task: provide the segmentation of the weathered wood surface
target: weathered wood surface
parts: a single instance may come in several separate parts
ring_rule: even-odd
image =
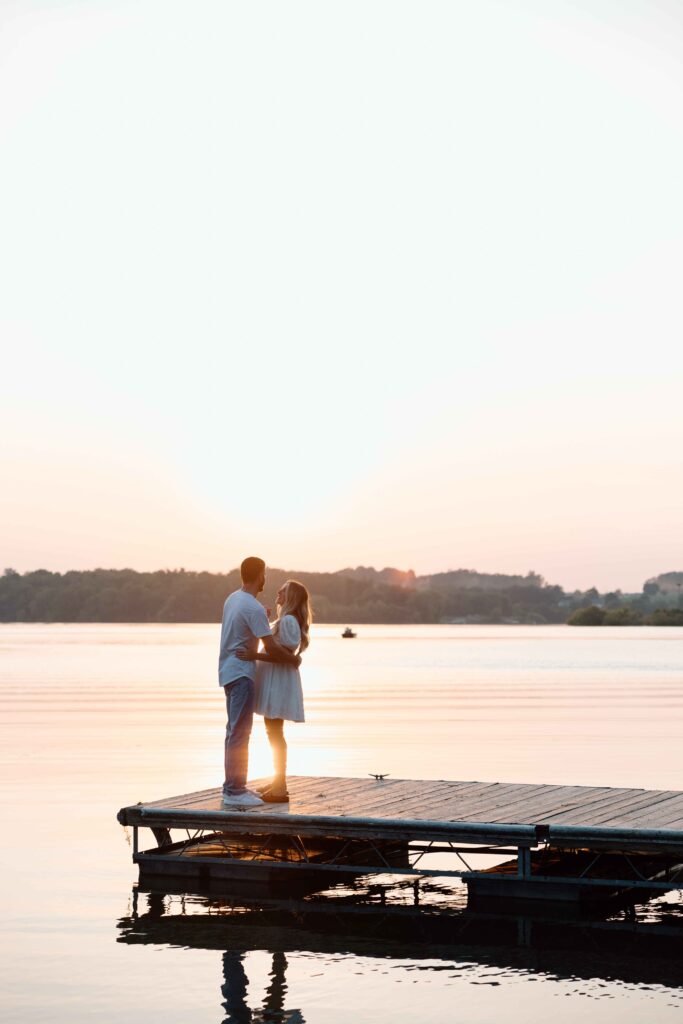
[[[215,825],[217,816],[233,819],[239,813],[243,823],[292,818],[299,824],[306,818],[314,825],[317,819],[338,819],[340,826],[352,820],[376,823],[380,830],[383,822],[467,823],[492,825],[547,826],[571,835],[573,829],[659,831],[677,842],[683,841],[683,792],[601,787],[487,783],[452,781],[317,777],[300,776],[289,778],[290,803],[285,805],[268,804],[247,812],[235,812],[223,807],[220,789],[205,790],[122,809],[120,821],[144,824],[142,819],[172,813],[176,821],[186,816],[194,825],[205,813]]]

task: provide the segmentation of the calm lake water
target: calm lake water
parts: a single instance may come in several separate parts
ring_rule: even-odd
[[[615,921],[616,931],[515,919],[470,920],[462,896],[455,895],[453,937],[425,943],[402,917],[400,927],[364,916],[332,918],[321,911],[314,920],[285,907],[138,892],[128,837],[115,818],[122,805],[220,785],[225,707],[216,681],[218,626],[126,625],[1,625],[0,630],[0,761],[2,765],[4,895],[0,964],[4,1021],[323,1022],[519,1022],[564,1021],[648,1023],[683,1020],[682,950],[639,933],[640,924],[675,935],[683,926],[683,900],[675,893],[638,910],[638,924]],[[319,626],[302,668],[308,722],[289,729],[291,773],[357,775],[385,771],[396,777],[615,785],[683,789],[683,629],[571,629],[567,627],[360,627],[357,640],[343,641],[337,627]],[[269,752],[258,719],[252,745],[252,776],[269,774]],[[377,904],[378,892],[330,892],[329,901],[361,910]],[[385,896],[398,916],[410,907],[404,886]],[[425,888],[425,901],[444,899],[437,881]]]

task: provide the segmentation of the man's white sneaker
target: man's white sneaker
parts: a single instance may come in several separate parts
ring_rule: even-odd
[[[236,795],[223,794],[223,802],[224,806],[245,809],[264,806],[264,801],[255,794],[247,791]]]

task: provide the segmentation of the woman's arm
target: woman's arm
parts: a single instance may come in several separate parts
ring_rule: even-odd
[[[265,648],[265,652],[254,652],[248,649],[244,648],[237,651],[236,655],[240,660],[249,661],[261,661],[275,663],[283,663],[298,668],[301,663],[301,657],[277,642],[274,638],[269,636],[262,638]]]
[[[266,653],[272,661],[283,663],[298,667],[301,662],[301,658],[290,649],[282,644],[274,636],[266,636],[261,638]]]

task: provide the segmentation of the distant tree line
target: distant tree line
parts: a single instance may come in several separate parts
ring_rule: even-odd
[[[640,594],[622,594],[619,590],[601,595],[593,588],[584,595],[584,601],[569,615],[568,624],[579,626],[625,626],[634,625],[683,626],[683,572],[667,572],[646,581]]]
[[[619,607],[610,609],[602,608],[595,605],[591,605],[585,608],[578,609],[569,617],[568,624],[575,626],[621,626],[642,625],[665,626],[683,626],[683,609],[671,608],[659,608],[647,614],[637,610],[630,605],[623,605]]]
[[[526,576],[489,575],[463,570],[418,578],[412,573],[362,568],[330,573],[294,573],[270,568],[262,603],[274,608],[275,594],[286,578],[298,578],[311,592],[316,621],[336,623],[519,623],[534,624],[570,622],[580,624],[581,616],[600,617],[606,625],[642,621],[656,613],[656,624],[675,624],[680,591],[675,580],[668,589],[654,589],[652,580],[641,595],[601,594],[596,590],[568,593],[531,572]],[[39,570],[22,574],[7,568],[0,580],[0,622],[175,622],[198,623],[219,621],[225,596],[241,585],[237,568],[224,574],[178,570],[139,572],[130,569],[54,572]]]

